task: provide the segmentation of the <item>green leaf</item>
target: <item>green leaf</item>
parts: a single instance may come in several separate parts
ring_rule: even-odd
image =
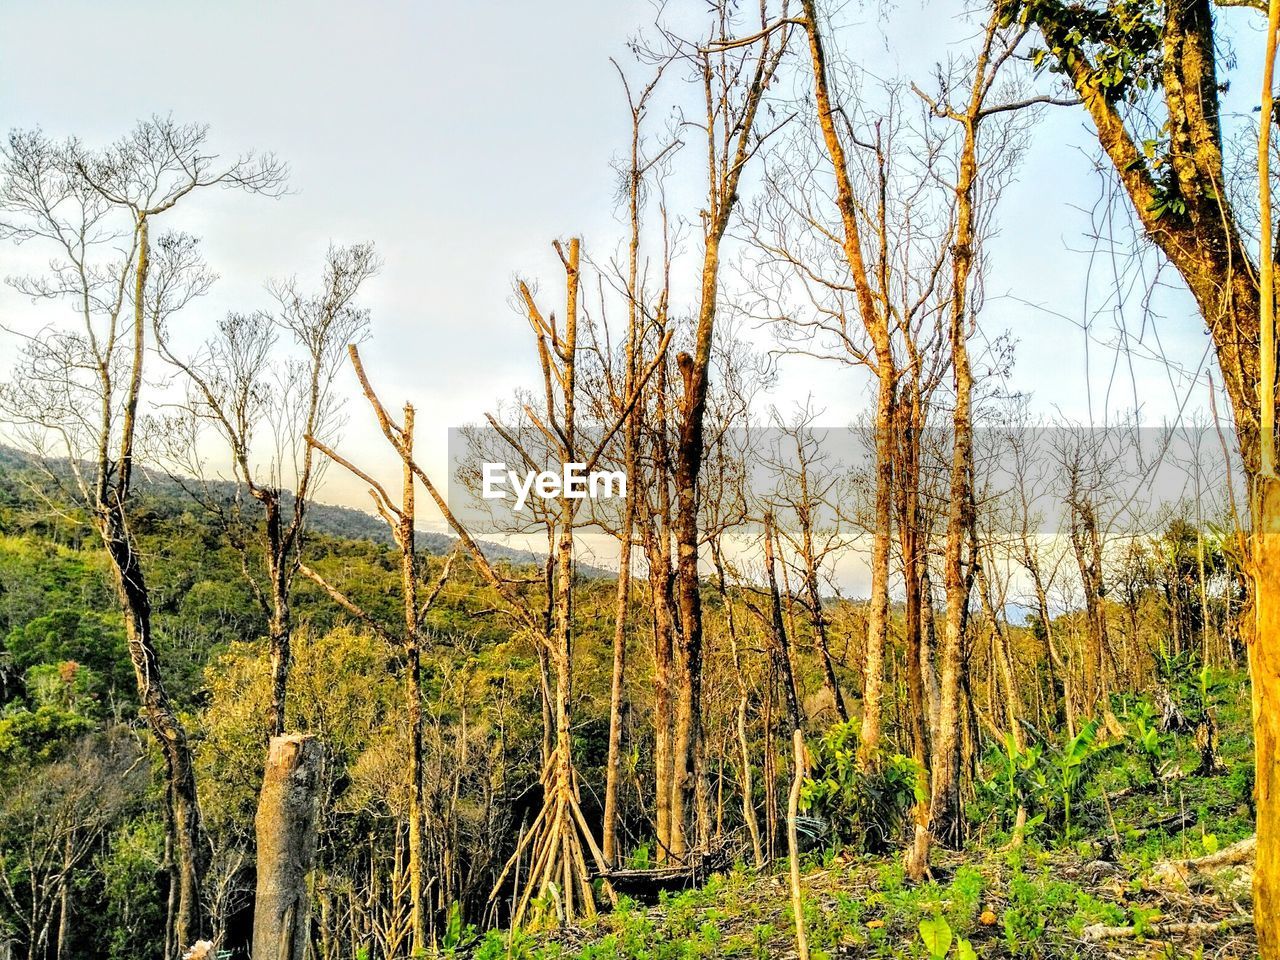
[[[1209,833],[1205,833],[1202,839],[1202,843],[1206,854],[1211,854],[1216,853],[1219,849],[1219,841],[1215,834]]]
[[[953,936],[952,931],[946,919],[940,915],[933,918],[921,920],[918,928],[921,939],[933,958],[940,960],[945,957],[951,947]]]
[[[977,955],[969,940],[965,939],[958,939],[956,947],[956,960],[977,960]]]

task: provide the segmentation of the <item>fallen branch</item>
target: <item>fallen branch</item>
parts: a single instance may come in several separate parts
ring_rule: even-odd
[[[1082,932],[1083,941],[1094,942],[1104,940],[1143,937],[1157,938],[1169,936],[1182,936],[1186,935],[1201,936],[1252,926],[1254,922],[1252,915],[1236,915],[1220,921],[1206,922],[1151,923],[1140,928],[1132,926],[1116,927],[1097,924],[1086,926]]]
[[[1152,875],[1158,880],[1186,880],[1190,875],[1207,873],[1252,862],[1256,855],[1257,840],[1255,835],[1214,853],[1202,857],[1185,860],[1167,861],[1156,865]]]

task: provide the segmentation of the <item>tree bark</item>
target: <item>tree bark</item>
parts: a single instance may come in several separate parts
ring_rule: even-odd
[[[1280,480],[1259,477],[1254,501],[1253,574],[1254,580],[1256,627],[1249,649],[1254,729],[1257,848],[1253,892],[1259,955],[1267,960],[1280,957],[1280,643],[1276,642],[1280,634]]]
[[[424,807],[423,694],[421,684],[421,661],[415,539],[415,479],[412,467],[414,452],[414,408],[407,403],[403,410],[402,446],[401,451],[403,469],[401,510],[395,535],[400,549],[407,685],[407,713],[409,724],[410,755],[409,772],[410,783],[409,824],[409,859],[412,941],[414,952],[426,951],[428,946],[425,866]]]
[[[271,739],[255,823],[257,848],[257,885],[254,911],[253,960],[305,960],[310,932],[310,893],[307,882],[312,869],[317,843],[316,821],[324,769],[324,750],[321,742],[312,736],[294,734]]]
[[[713,540],[711,547],[720,595],[725,609],[735,676],[739,694],[736,712],[736,729],[739,757],[743,815],[752,844],[753,859],[757,869],[764,866],[764,856],[754,802],[754,790],[750,748],[747,730],[747,717],[749,702],[749,692],[744,674],[733,602],[729,595],[723,563],[718,542]]]
[[[802,0],[803,18],[808,40],[818,119],[836,185],[836,203],[842,222],[841,246],[851,275],[860,319],[872,342],[877,383],[876,419],[874,424],[876,477],[871,581],[864,669],[863,710],[858,756],[859,764],[865,769],[874,764],[880,746],[884,651],[888,624],[888,569],[892,522],[893,438],[892,425],[896,377],[888,320],[876,304],[868,274],[860,237],[858,214],[843,143],[838,132],[826,68],[826,57],[815,0]]]
[[[271,698],[267,736],[278,736],[284,734],[286,718],[286,698],[289,668],[291,664],[291,614],[289,596],[291,578],[286,568],[289,561],[282,546],[283,535],[278,489],[264,489],[259,496],[265,511],[265,538],[267,570],[270,590],[271,608],[269,623]]]
[[[1070,19],[1061,17],[1062,4],[1048,5],[1040,19],[1041,28],[1094,123],[1099,143],[1114,167],[1148,235],[1183,277],[1210,331],[1232,410],[1247,480],[1254,486],[1252,575],[1258,629],[1249,649],[1253,683],[1259,866],[1254,875],[1255,920],[1260,954],[1265,960],[1280,958],[1280,797],[1277,717],[1280,713],[1280,653],[1276,639],[1280,625],[1280,555],[1272,541],[1279,529],[1275,478],[1260,476],[1263,410],[1270,425],[1275,404],[1274,383],[1266,383],[1267,396],[1260,390],[1263,303],[1254,258],[1221,187],[1224,181],[1215,52],[1214,15],[1210,0],[1169,1],[1164,6],[1161,76],[1170,140],[1170,163],[1186,213],[1178,217],[1161,217],[1156,176],[1125,124],[1117,104],[1110,99],[1088,54],[1068,34]],[[1275,256],[1268,236],[1259,255]]]

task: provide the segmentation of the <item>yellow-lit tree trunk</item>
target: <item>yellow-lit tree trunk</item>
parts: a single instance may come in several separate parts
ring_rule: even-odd
[[[1259,477],[1254,503],[1252,555],[1256,629],[1249,647],[1254,729],[1257,850],[1254,872],[1254,909],[1260,957],[1270,960],[1280,957],[1280,480]]]
[[[879,749],[883,692],[884,652],[888,626],[888,581],[893,499],[893,428],[896,375],[888,319],[877,305],[868,274],[859,231],[859,218],[843,142],[838,131],[835,109],[831,98],[824,42],[819,24],[816,0],[803,0],[803,22],[807,33],[818,120],[836,185],[836,203],[842,223],[841,245],[852,280],[859,316],[872,343],[877,387],[877,402],[873,427],[876,472],[870,597],[865,650],[862,717],[858,753],[859,764],[865,768],[874,765]]]

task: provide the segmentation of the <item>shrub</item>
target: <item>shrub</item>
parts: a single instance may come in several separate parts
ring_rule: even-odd
[[[800,806],[801,811],[820,820],[825,831],[837,845],[852,847],[868,852],[883,852],[899,829],[923,781],[916,761],[899,754],[883,756],[870,772],[864,772],[857,763],[858,734],[852,722],[845,722],[832,727],[819,741],[814,751],[812,773],[802,784]]]

